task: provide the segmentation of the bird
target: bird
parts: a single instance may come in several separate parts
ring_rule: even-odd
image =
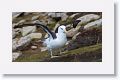
[[[27,25],[31,26],[35,26],[36,24],[37,27],[41,27],[48,35],[48,37],[42,40],[44,46],[46,46],[48,51],[50,54],[51,58],[57,57],[59,56],[53,56],[53,49],[59,49],[61,55],[61,49],[59,48],[61,48],[66,44],[67,40],[67,36],[66,35],[67,31],[66,30],[66,26],[65,25],[61,25],[56,28],[55,32],[51,31],[47,26],[39,23],[30,23],[32,24],[28,23],[30,24],[22,24],[25,26],[29,26]],[[73,28],[75,28],[80,21],[76,20],[78,21],[74,21],[73,24]],[[23,25],[18,25],[20,26],[16,26],[19,27]]]
[[[66,44],[67,40],[66,31],[67,33],[66,28],[64,25],[62,25],[58,27],[58,33],[56,33],[50,32],[53,33],[49,35],[49,37],[44,40],[43,44],[47,46],[47,48],[51,55],[51,58],[56,57],[58,56],[53,56],[53,51],[52,53],[53,49],[59,49],[61,55],[61,49],[59,48],[61,48]],[[54,35],[53,36],[53,34],[54,34]]]

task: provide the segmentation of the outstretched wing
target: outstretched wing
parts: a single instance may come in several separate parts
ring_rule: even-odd
[[[55,29],[55,33],[58,33],[58,30],[59,26]]]
[[[48,27],[42,24],[36,23],[27,23],[29,24],[24,24],[16,26],[14,27],[17,28],[23,26],[36,26],[40,27],[46,32],[47,32],[48,35],[54,39],[58,38],[57,37],[55,33],[51,31],[50,30]]]

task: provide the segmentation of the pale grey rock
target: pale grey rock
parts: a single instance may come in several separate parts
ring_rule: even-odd
[[[31,49],[37,49],[37,46],[31,46]]]
[[[59,13],[51,12],[47,14],[49,15],[48,16],[53,18],[54,17],[61,17],[61,13],[57,12]]]
[[[81,17],[76,20],[80,20],[82,21],[77,24],[80,25],[81,25],[89,22],[93,20],[96,20],[100,18],[100,16],[95,14],[88,14],[86,15]]]
[[[26,26],[28,27],[23,27],[22,30],[22,36],[26,36],[28,34],[32,33],[36,31],[36,26]]]
[[[13,19],[17,17],[24,12],[12,12],[12,17]]]
[[[26,35],[28,36],[22,37],[19,39],[15,38],[14,40],[13,38],[12,45],[12,50],[15,51],[17,49],[21,49],[19,50],[24,49],[24,47],[28,46],[30,43],[32,39],[31,39],[30,35]]]
[[[31,19],[31,20],[35,20],[39,18],[39,15],[35,15],[37,16],[33,16]]]
[[[72,39],[73,40],[75,40],[78,35],[82,33],[80,32],[79,32],[73,36]]]
[[[69,30],[69,32],[68,30],[66,34],[67,36],[68,37],[72,37],[76,34],[78,33],[78,29],[76,27],[75,29],[73,28]]]
[[[66,25],[66,28],[72,28],[74,27],[70,24]]]
[[[94,27],[98,27],[102,26],[102,19],[100,19],[89,23],[84,26],[84,29],[88,29]]]
[[[68,17],[69,16],[65,13],[62,13],[61,16],[62,21],[65,21]]]
[[[21,20],[17,23],[15,24],[17,25],[25,23],[26,20],[22,19],[24,20]]]
[[[17,41],[18,43],[18,38],[14,38],[16,39],[12,39],[12,49],[13,51],[17,49],[18,45]]]
[[[18,47],[25,46],[23,45],[27,46],[30,42],[32,40],[30,36],[31,35],[28,35],[24,37],[21,37],[19,41],[16,43],[18,43]]]
[[[12,60],[16,60],[21,54],[22,56],[22,52],[13,52],[12,55]]]
[[[57,22],[54,28],[54,32],[58,26],[60,26],[59,22],[58,24]]]
[[[18,35],[19,35],[22,29],[20,28],[15,28],[17,29],[12,29],[12,38],[15,38],[17,34]]]
[[[30,35],[31,39],[41,39],[42,38],[42,34],[40,33],[31,33]]]
[[[61,17],[62,21],[65,21],[68,17],[69,16],[65,13],[57,12],[58,13],[52,12],[47,14],[49,15],[48,16],[53,18],[56,17]]]
[[[44,37],[44,38],[48,38],[48,34],[46,33]]]
[[[15,23],[12,24],[12,28],[13,28],[18,25],[23,24],[24,24],[26,20],[22,19],[24,20],[20,20],[19,22]]]
[[[42,52],[47,50],[47,47],[40,47],[41,51]]]
[[[30,23],[35,23],[45,25],[46,25],[48,24],[44,21],[43,21],[36,20],[32,22]]]
[[[67,41],[65,45],[68,45],[70,42],[71,41]]]
[[[17,35],[14,29],[12,31],[12,38],[15,38],[16,34]]]
[[[74,18],[75,16],[79,14],[80,13],[76,13],[72,15],[71,14],[70,18]]]

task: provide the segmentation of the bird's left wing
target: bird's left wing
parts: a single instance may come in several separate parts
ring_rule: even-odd
[[[29,24],[24,24],[16,26],[14,27],[17,28],[18,28],[22,26],[34,26],[41,27],[46,33],[47,31],[47,33],[50,37],[54,39],[57,38],[56,34],[53,32],[46,26],[42,24],[38,23],[27,23]]]

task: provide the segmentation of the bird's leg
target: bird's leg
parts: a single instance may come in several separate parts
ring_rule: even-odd
[[[50,49],[50,53],[52,59],[53,58],[52,49]]]
[[[60,57],[58,56],[53,56],[53,53],[51,48],[50,50],[51,58]]]
[[[62,53],[60,48],[59,47],[60,55],[62,54]]]

